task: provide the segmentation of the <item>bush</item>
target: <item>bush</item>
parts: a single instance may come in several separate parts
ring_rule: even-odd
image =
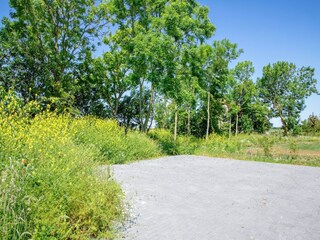
[[[174,141],[174,137],[172,133],[168,130],[160,129],[153,129],[148,133],[149,137],[157,142],[161,149],[164,154],[171,155],[192,154],[194,154],[195,151],[198,147],[199,141],[196,137],[190,136],[186,136],[182,135],[178,136],[176,142]]]
[[[237,137],[233,137],[229,138],[225,136],[215,134],[211,134],[208,139],[209,140],[202,140],[201,146],[196,152],[199,154],[211,155],[215,156],[226,153],[240,153],[243,149],[244,142],[241,138],[240,135]]]
[[[199,139],[193,136],[185,136],[181,135],[183,136],[178,136],[177,141],[177,145],[176,143],[177,149],[177,153],[179,154],[183,154],[190,155],[195,154],[196,149],[199,147]]]
[[[168,155],[177,155],[178,153],[177,145],[174,141],[174,139],[173,135],[169,130],[159,129],[156,129],[149,131],[148,135],[149,137],[157,142],[163,153],[167,154]]]
[[[91,117],[87,117],[82,119],[79,119],[73,122],[73,128],[77,129],[77,132],[74,137],[75,141],[80,144],[94,145],[99,151],[98,157],[100,162],[118,164],[129,162],[134,160],[138,160],[155,157],[160,155],[160,151],[155,143],[145,135],[137,132],[131,131],[130,130],[126,136],[124,129],[119,126],[115,120],[104,120]]]
[[[276,142],[276,137],[269,135],[264,135],[266,136],[258,137],[257,140],[257,145],[263,149],[263,152],[266,157],[270,157],[272,156],[271,151],[273,146]]]
[[[145,134],[133,131],[134,132],[129,132],[126,137],[124,143],[126,147],[126,162],[130,162],[130,161],[146,159],[153,158],[162,155],[161,151],[156,143],[156,142],[151,139]]]
[[[129,132],[127,136],[116,122],[98,119],[90,117],[76,119],[66,115],[58,115],[47,111],[40,113],[41,106],[35,102],[25,104],[12,92],[6,93],[0,89],[0,170],[1,176],[0,195],[0,214],[1,220],[0,227],[1,239],[67,239],[110,238],[115,237],[114,224],[122,220],[124,216],[123,209],[123,194],[118,184],[111,180],[108,169],[104,175],[108,177],[103,178],[97,173],[98,163],[120,163],[157,156],[161,154],[156,143],[145,135],[135,132]]]
[[[293,138],[290,138],[289,141],[289,147],[291,158],[294,158],[292,159],[296,158],[296,156],[298,148],[297,139]]]

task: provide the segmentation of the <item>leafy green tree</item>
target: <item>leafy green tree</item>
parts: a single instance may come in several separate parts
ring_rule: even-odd
[[[156,127],[162,129],[170,129],[171,127],[172,120],[172,116],[174,116],[175,107],[171,100],[166,97],[162,95],[158,95],[156,98],[155,105],[155,117]]]
[[[10,5],[12,9],[11,18],[4,18],[2,21],[3,26],[0,31],[1,67],[6,70],[2,71],[0,80],[5,87],[13,87],[25,100],[40,98],[45,98],[69,106],[73,104],[74,98],[73,94],[76,90],[76,86],[78,82],[79,65],[83,63],[87,58],[89,52],[93,50],[92,38],[95,37],[105,24],[101,17],[106,13],[104,8],[97,6],[95,0],[77,0],[73,1],[55,0],[50,1],[42,0],[10,0]]]
[[[193,63],[194,59],[190,58],[190,54],[198,45],[203,43],[205,39],[211,37],[215,30],[214,26],[208,18],[208,8],[202,6],[195,1],[185,1],[173,0],[168,2],[161,18],[165,33],[172,38],[175,51],[175,56],[172,63],[174,67],[173,78],[171,78],[171,84],[166,84],[163,93],[173,99],[175,104],[174,139],[177,137],[178,123],[178,113],[181,108],[185,108],[188,116],[188,123],[187,125],[188,131],[190,134],[191,108],[195,101],[195,91],[197,87],[197,80],[194,72],[191,66]],[[168,87],[169,85],[174,86],[173,90]]]
[[[317,81],[314,77],[314,69],[310,67],[305,67],[297,68],[295,64],[286,62],[278,62],[272,65],[270,64],[263,68],[263,74],[262,78],[258,80],[260,95],[264,102],[266,102],[272,111],[272,117],[280,117],[282,123],[285,136],[298,125],[300,113],[305,107],[305,99],[312,94],[317,92],[316,85]]]
[[[119,49],[115,46],[109,46],[109,51],[103,54],[104,55],[93,60],[93,75],[95,82],[99,87],[98,96],[99,94],[99,100],[106,104],[112,118],[117,119],[119,106],[123,98],[127,92],[131,90],[132,86],[132,75],[130,74],[130,70],[127,59],[128,59],[128,54],[123,50]]]
[[[253,131],[260,133],[264,133],[271,128],[270,119],[270,111],[268,108],[268,106],[258,99],[257,98],[254,102],[249,105],[247,109],[244,109],[243,116],[240,118],[239,123],[241,131],[245,133],[250,133]],[[250,120],[251,125],[249,129],[247,124],[246,126],[245,123],[250,123],[248,122],[244,122],[243,117],[245,117]]]
[[[132,80],[132,86],[140,95],[139,105],[140,119],[140,131],[146,131],[153,112],[155,95],[157,93],[173,99],[178,104],[182,98],[180,89],[182,79],[185,79],[186,69],[186,65],[183,59],[184,52],[191,46],[195,46],[199,43],[212,36],[214,28],[208,17],[208,8],[202,6],[195,1],[188,0],[184,1],[170,0],[150,1],[152,0],[142,0],[138,1],[134,0],[111,0],[110,5],[111,21],[118,28],[112,36],[107,37],[108,41],[117,42],[121,48],[126,50],[129,54],[129,66],[131,70]],[[143,104],[144,91],[150,91],[149,110],[145,112]]]
[[[316,114],[311,114],[306,120],[302,121],[301,127],[303,132],[309,134],[318,134],[320,131],[320,117],[315,115]]]
[[[239,62],[235,67],[234,71],[235,83],[233,87],[232,94],[232,98],[235,104],[235,109],[234,109],[236,117],[235,132],[236,137],[238,134],[239,117],[241,118],[243,114],[243,110],[248,109],[250,105],[255,99],[254,99],[257,94],[256,87],[252,80],[252,76],[254,72],[254,68],[252,62],[249,61]],[[248,124],[248,120],[244,122]]]
[[[130,70],[127,75],[131,82],[131,88],[139,93],[139,114],[140,118],[139,125],[140,130],[146,132],[153,112],[153,107],[155,91],[160,87],[161,82],[166,80],[171,74],[172,63],[174,48],[173,50],[172,40],[166,35],[162,33],[159,24],[159,18],[165,7],[165,1],[151,2],[153,1],[135,1],[129,0],[125,1],[113,0],[109,3],[112,23],[119,28],[110,36],[106,36],[105,41],[113,43],[119,47],[120,51],[128,53],[127,66]],[[146,112],[143,105],[144,101],[145,91],[150,91],[149,108]]]
[[[207,45],[200,46],[199,54],[200,54],[202,61],[201,65],[202,71],[201,73],[202,77],[200,80],[200,85],[206,93],[207,97],[206,105],[207,109],[207,117],[206,136],[207,140],[210,132],[211,118],[211,103],[212,99],[218,100],[217,102],[225,102],[224,98],[230,79],[230,71],[229,66],[230,62],[238,57],[242,52],[242,50],[237,48],[237,44],[232,44],[229,40],[225,39],[223,40],[214,42],[212,47]]]

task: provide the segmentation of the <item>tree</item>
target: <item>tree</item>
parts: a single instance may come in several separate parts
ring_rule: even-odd
[[[306,120],[302,121],[302,131],[308,134],[318,134],[320,131],[320,117],[315,115],[316,114],[311,114]]]
[[[185,51],[212,36],[214,28],[208,17],[208,8],[202,6],[195,1],[191,0],[180,1],[176,0],[162,0],[158,1],[144,0],[137,1],[135,0],[111,0],[110,4],[111,22],[119,28],[112,35],[107,37],[107,42],[115,42],[128,53],[128,62],[131,72],[132,86],[140,95],[139,105],[140,119],[140,130],[144,132],[148,129],[154,109],[154,100],[156,94],[161,94],[174,100],[177,105],[181,103],[181,83],[186,77],[188,65],[183,59]],[[145,91],[150,91],[149,108],[147,112],[143,106]]]
[[[2,20],[3,26],[0,32],[0,47],[2,54],[0,54],[1,62],[3,69],[1,79],[3,85],[7,87],[14,87],[15,91],[21,95],[26,102],[29,99],[44,98],[58,101],[64,105],[72,106],[74,99],[74,94],[76,86],[78,82],[79,66],[87,59],[93,49],[92,38],[96,37],[99,31],[105,24],[101,16],[105,14],[105,9],[96,5],[95,0],[77,0],[73,1],[55,0],[48,1],[44,0],[10,0],[10,5],[13,10],[11,13],[11,19],[5,18]]]
[[[207,98],[207,117],[206,138],[207,140],[210,132],[211,114],[211,102],[212,98],[219,100],[223,98],[227,87],[230,80],[230,74],[229,63],[236,58],[243,52],[237,48],[237,44],[232,44],[229,40],[225,39],[223,40],[214,42],[212,47],[208,45],[201,46],[199,54],[200,54],[202,61],[201,65],[202,70],[201,73],[202,77],[200,81],[201,88],[206,92]],[[224,99],[222,102],[226,101]]]
[[[109,5],[112,23],[118,28],[113,34],[105,37],[105,42],[117,46],[120,52],[127,53],[126,64],[129,71],[121,81],[125,81],[125,78],[130,79],[130,88],[139,94],[139,128],[141,132],[146,132],[152,118],[155,92],[158,91],[162,83],[167,81],[172,75],[174,53],[175,51],[172,44],[173,40],[163,32],[163,28],[159,19],[163,12],[167,1],[156,1],[158,2],[143,0],[138,1],[134,0],[111,0]],[[148,106],[143,106],[145,102],[144,100],[145,96],[150,96]],[[150,91],[150,94],[145,94],[146,91]],[[147,112],[145,107],[148,107]]]
[[[280,117],[282,123],[285,137],[287,136],[289,131],[294,129],[298,124],[301,111],[305,108],[305,99],[313,93],[318,93],[316,86],[317,81],[314,77],[314,69],[310,67],[305,67],[297,68],[295,64],[286,62],[278,62],[272,65],[270,64],[263,68],[263,74],[262,78],[258,80],[258,84],[260,93],[260,96],[263,100],[268,105],[272,112],[273,117]]]
[[[132,86],[132,77],[128,63],[128,55],[125,50],[117,49],[117,46],[113,46],[111,45],[108,52],[104,53],[102,57],[94,58],[93,65],[93,75],[95,82],[99,87],[98,95],[100,100],[106,104],[112,118],[117,119],[118,117],[118,111],[121,101],[127,92],[131,90]]]
[[[254,68],[252,62],[248,61],[243,61],[245,62],[239,62],[235,67],[234,72],[234,76],[236,81],[233,87],[232,94],[232,98],[235,104],[235,109],[236,120],[235,133],[236,137],[238,135],[239,115],[239,114],[243,113],[243,110],[249,108],[251,103],[253,102],[257,92],[256,87],[251,78],[254,72]]]

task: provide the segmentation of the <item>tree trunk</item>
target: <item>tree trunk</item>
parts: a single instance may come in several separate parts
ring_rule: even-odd
[[[284,136],[288,136],[288,130],[289,132],[288,126],[283,116],[281,114],[280,117],[283,127],[284,132],[283,133]]]
[[[176,142],[177,136],[177,132],[178,118],[178,110],[176,106],[175,114],[175,118],[174,133],[174,142]]]
[[[188,117],[187,130],[188,135],[191,135],[191,119],[189,118],[191,118],[190,114],[191,116],[190,111],[190,107],[188,107],[187,112]]]
[[[154,88],[152,83],[151,82],[150,96],[149,107],[148,112],[145,118],[145,121],[143,125],[143,132],[147,132],[148,130],[148,125],[151,115],[151,114],[153,110],[154,94]]]
[[[139,99],[139,115],[140,125],[139,127],[141,132],[143,132],[143,116],[142,111],[143,91],[143,84],[144,83],[140,82],[140,86]]]
[[[231,138],[231,131],[232,121],[232,117],[230,114],[229,127],[229,138]]]
[[[120,102],[119,98],[115,97],[115,101],[114,108],[112,110],[112,116],[116,121],[117,119],[119,105],[119,101]]]
[[[208,90],[207,94],[208,92],[207,107],[207,122],[206,137],[206,141],[208,141],[209,136],[210,120],[210,93]]]
[[[238,134],[238,127],[239,115],[237,111],[236,118],[236,129],[235,136],[239,135]]]

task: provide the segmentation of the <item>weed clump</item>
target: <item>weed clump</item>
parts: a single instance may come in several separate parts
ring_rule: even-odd
[[[259,137],[257,142],[259,147],[260,146],[263,150],[263,152],[266,157],[271,157],[272,155],[272,147],[275,143],[276,142],[274,137],[266,135],[267,136]]]

